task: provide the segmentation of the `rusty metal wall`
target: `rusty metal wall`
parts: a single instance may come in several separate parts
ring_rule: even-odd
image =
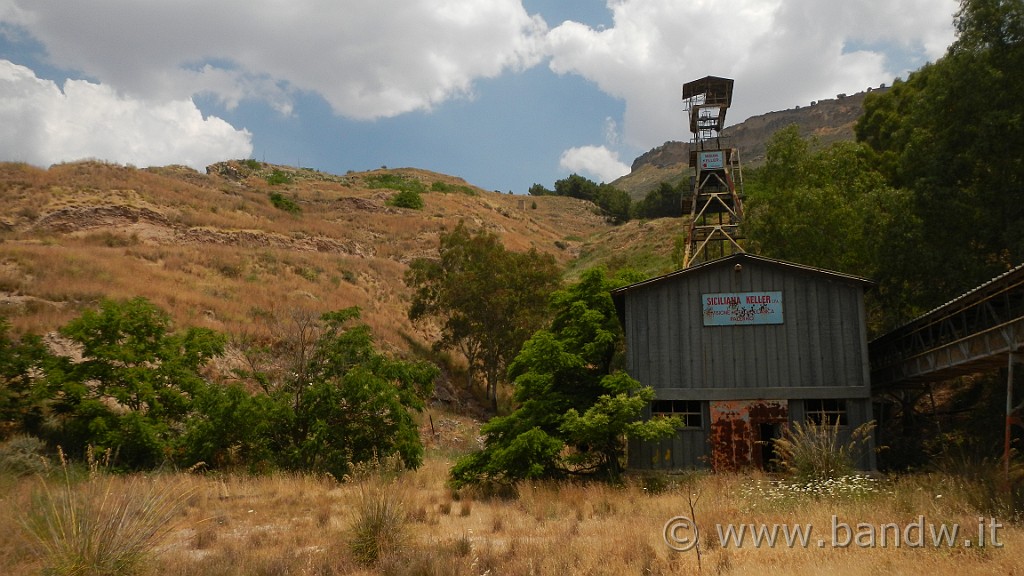
[[[711,402],[710,407],[711,422],[710,429],[711,467],[716,472],[738,470],[751,467],[764,468],[771,463],[766,461],[765,451],[769,448],[761,442],[770,442],[772,438],[765,437],[763,424],[778,431],[789,422],[788,409],[789,402],[785,400],[728,400]]]

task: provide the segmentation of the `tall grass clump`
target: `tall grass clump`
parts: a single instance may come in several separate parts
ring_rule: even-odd
[[[855,428],[846,442],[841,441],[839,424],[837,420],[834,424],[820,424],[795,422],[783,432],[782,436],[774,441],[776,457],[775,462],[782,470],[792,475],[799,481],[812,481],[833,479],[850,475],[855,471],[855,461],[869,445],[874,422],[869,422]]]
[[[45,455],[45,443],[36,437],[24,435],[16,435],[3,442],[0,446],[0,475],[7,475],[18,477],[46,473],[50,467],[49,459]]]
[[[374,459],[366,463],[353,465],[353,474],[345,479],[358,485],[358,500],[356,506],[356,514],[350,526],[348,545],[353,557],[363,565],[372,565],[384,558],[395,555],[407,534],[408,517],[405,510],[405,486],[401,477],[403,468],[401,459],[397,455],[381,459]]]
[[[60,456],[63,473],[57,482],[43,482],[22,522],[30,536],[36,552],[43,557],[47,565],[46,573],[61,576],[119,576],[139,573],[155,548],[170,531],[173,519],[179,514],[185,503],[189,491],[172,489],[138,477],[125,479],[102,473],[91,461],[89,478],[78,482],[62,452]]]

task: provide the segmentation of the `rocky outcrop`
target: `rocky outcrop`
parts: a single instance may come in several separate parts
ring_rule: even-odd
[[[739,151],[742,164],[746,167],[754,167],[765,161],[766,145],[775,132],[795,123],[803,137],[815,137],[821,145],[842,141],[855,140],[854,127],[863,110],[864,99],[868,93],[888,90],[885,86],[847,96],[842,94],[833,99],[812,102],[807,106],[798,106],[791,109],[771,112],[749,118],[743,122],[726,128],[722,133],[724,145],[735,148]],[[655,189],[661,181],[672,181],[673,176],[689,172],[689,143],[682,141],[669,141],[637,157],[632,164],[630,173],[610,183],[627,192],[635,199],[643,198],[647,191]]]
[[[163,226],[170,226],[169,222],[164,215],[151,209],[118,205],[103,205],[99,206],[70,206],[58,209],[45,215],[35,222],[33,227],[38,230],[66,233],[95,228],[122,226],[129,224],[146,223]]]

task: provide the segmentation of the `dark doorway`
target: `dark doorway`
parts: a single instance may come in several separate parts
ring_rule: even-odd
[[[775,440],[781,436],[782,430],[782,424],[769,422],[759,424],[759,427],[760,464],[762,469],[769,472],[773,472],[778,471],[778,466],[776,462]]]

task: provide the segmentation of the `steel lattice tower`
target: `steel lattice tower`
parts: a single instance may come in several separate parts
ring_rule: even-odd
[[[739,229],[743,216],[742,195],[742,177],[738,149],[723,147],[721,134],[725,122],[726,112],[731,103],[734,80],[709,76],[683,85],[682,98],[689,117],[690,130],[693,134],[689,152],[689,165],[694,171],[691,177],[691,192],[683,197],[683,211],[689,205],[691,217],[684,257],[683,268],[702,262],[744,251],[739,242],[742,238]]]

